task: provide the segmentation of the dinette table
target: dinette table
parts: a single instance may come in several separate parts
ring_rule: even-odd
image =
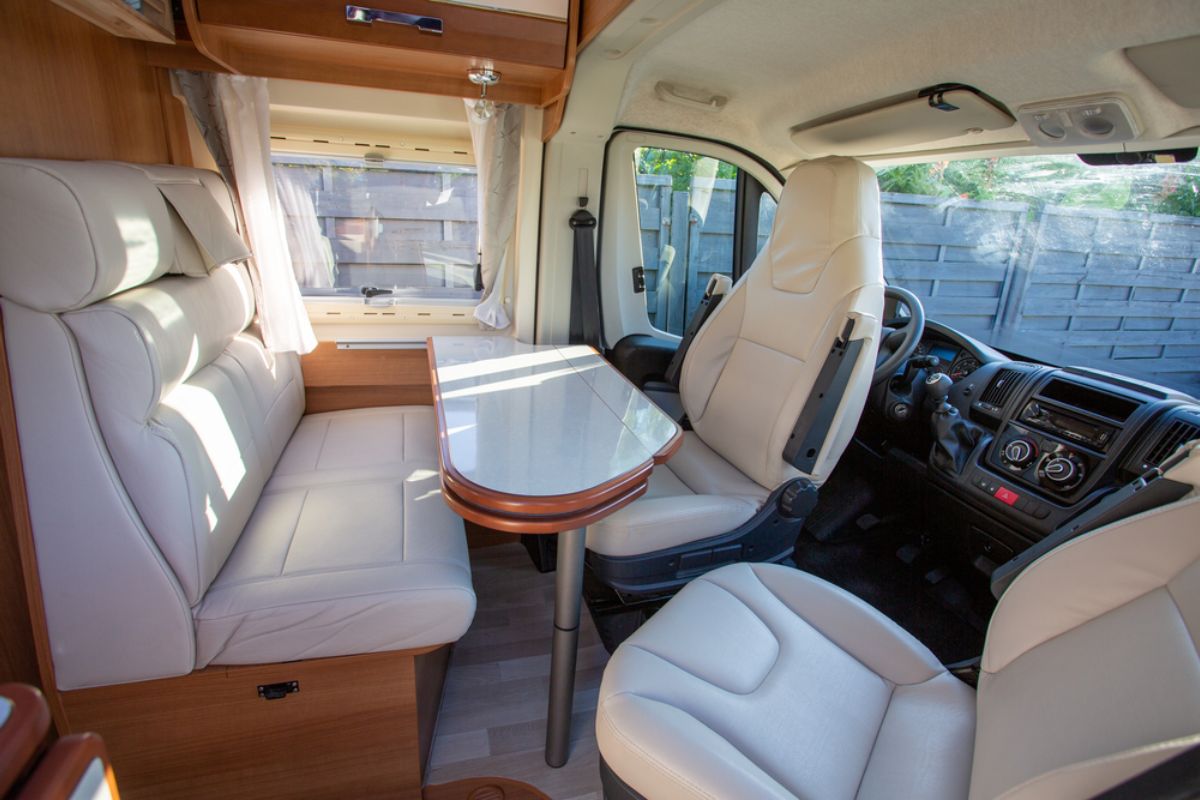
[[[529,534],[558,534],[553,638],[545,757],[549,766],[560,767],[567,762],[582,595],[586,528],[645,494],[651,470],[671,457],[683,441],[681,428],[591,347],[580,345],[532,345],[507,336],[434,336],[427,341],[438,433],[442,492],[448,505],[465,519],[498,531]]]

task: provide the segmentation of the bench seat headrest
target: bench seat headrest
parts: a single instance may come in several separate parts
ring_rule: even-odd
[[[38,311],[57,313],[79,309],[170,273],[201,277],[222,264],[247,258],[249,253],[234,224],[232,200],[224,183],[215,173],[179,167],[130,165],[112,162],[80,162],[0,158],[0,295]]]

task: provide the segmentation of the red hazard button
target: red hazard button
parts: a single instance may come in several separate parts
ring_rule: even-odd
[[[1014,505],[1020,498],[1018,494],[1007,488],[1001,486],[996,489],[993,496],[1002,502],[1010,506]]]

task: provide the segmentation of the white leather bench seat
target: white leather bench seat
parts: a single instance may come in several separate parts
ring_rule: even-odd
[[[66,690],[183,675],[212,664],[253,664],[437,646],[457,640],[469,625],[475,609],[463,525],[441,499],[432,407],[362,409],[304,416],[305,392],[298,354],[268,351],[258,330],[255,285],[229,190],[218,175],[200,170],[105,163],[0,159],[0,301],[34,538],[58,688]]]
[[[635,791],[649,798],[962,798],[968,794],[975,720],[975,692],[948,673],[927,648],[869,605],[827,582],[786,566],[736,563],[692,581],[618,649],[604,671],[597,716],[597,741],[608,766]]]
[[[436,456],[434,419],[432,407],[387,407],[315,414],[302,418],[231,555],[196,610],[197,665],[262,663],[427,646],[460,639],[474,617],[475,601],[462,522],[442,501]]]

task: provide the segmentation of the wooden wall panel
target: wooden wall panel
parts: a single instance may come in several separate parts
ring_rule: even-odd
[[[315,351],[303,357],[301,362],[306,390],[306,412],[311,413],[356,408],[395,405],[431,405],[433,401],[426,349],[367,349],[339,350],[334,342],[321,342]]]
[[[50,2],[14,0],[0,3],[0,104],[5,113],[0,128],[0,156],[76,159],[112,159],[151,163],[170,162],[171,152],[161,106],[158,76],[144,61],[144,43],[115,37]]]

